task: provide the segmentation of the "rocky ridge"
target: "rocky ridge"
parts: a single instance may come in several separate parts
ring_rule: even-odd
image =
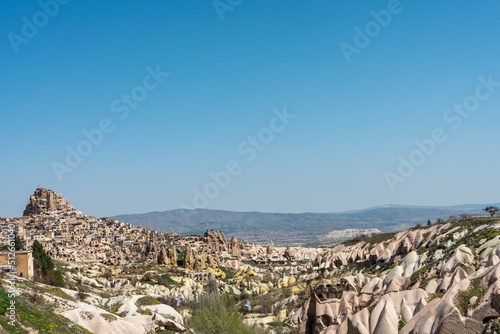
[[[325,244],[330,243],[328,244],[336,243],[354,238],[354,237],[362,235],[366,235],[368,236],[381,233],[380,229],[373,228],[371,229],[348,229],[331,231],[317,241],[316,244]]]

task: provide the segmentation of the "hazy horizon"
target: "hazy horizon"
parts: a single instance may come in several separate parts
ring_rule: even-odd
[[[162,209],[140,212],[121,212],[101,215],[90,212],[91,213],[80,210],[78,204],[75,204],[65,197],[66,200],[78,210],[89,216],[102,217],[112,217],[121,215],[136,214],[144,214],[169,211],[174,210],[194,210],[205,209],[217,211],[222,211],[246,213],[253,212],[259,213],[282,214],[337,214],[350,213],[360,211],[365,211],[384,208],[395,208],[399,207],[406,208],[446,208],[461,207],[474,206],[479,207],[491,205],[496,205],[500,206],[500,203],[467,203],[447,205],[438,206],[434,205],[424,205],[402,204],[383,204],[367,207],[360,207],[348,210],[332,211],[319,212],[317,211],[294,211],[282,212],[274,211],[252,210],[232,210],[221,208],[184,208]],[[20,217],[24,209],[24,205],[19,214],[13,215],[4,215],[0,214],[0,216],[5,216],[11,218]],[[26,202],[28,202],[29,197],[28,195]],[[54,189],[48,189],[54,191]]]

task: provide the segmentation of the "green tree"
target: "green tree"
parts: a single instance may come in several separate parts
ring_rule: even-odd
[[[45,253],[44,248],[38,240],[35,240],[32,246],[32,252],[33,258],[39,260],[43,253],[44,255]]]
[[[52,260],[49,255],[47,255],[44,249],[42,244],[37,240],[35,240],[32,247],[32,254],[35,261],[34,260],[35,267],[41,270],[43,274],[47,274],[55,268],[54,264]]]
[[[52,259],[46,254],[42,257],[41,264],[41,269],[43,273],[47,273],[52,270],[53,270],[55,266],[54,265]]]
[[[15,245],[15,250],[18,251],[23,250],[24,248],[24,241],[19,237],[17,233],[15,233],[15,240],[14,238]]]
[[[487,207],[483,209],[483,211],[488,212],[492,218],[500,209],[496,206],[487,206]]]
[[[229,295],[221,295],[217,293],[209,293],[211,294],[201,295],[197,303],[193,308],[192,316],[186,319],[187,326],[199,334],[251,334],[255,333],[256,329],[248,326],[243,323],[243,317],[236,309],[234,305],[234,301]]]

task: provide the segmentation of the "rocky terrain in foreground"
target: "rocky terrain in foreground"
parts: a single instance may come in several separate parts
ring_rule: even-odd
[[[500,333],[500,220],[495,218],[464,218],[424,227],[417,227],[394,235],[384,234],[337,246],[310,262],[307,267],[320,274],[321,279],[311,285],[311,293],[305,304],[291,319],[298,324],[301,333],[320,333],[395,334],[452,333],[456,334],[485,333]]]

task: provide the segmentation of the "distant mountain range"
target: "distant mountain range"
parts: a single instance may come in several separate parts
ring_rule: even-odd
[[[453,215],[468,214],[479,214],[486,204],[469,204],[444,207],[387,205],[360,210],[334,213],[273,213],[251,212],[236,212],[219,210],[199,209],[192,210],[180,209],[161,212],[153,212],[141,214],[128,214],[109,217],[138,226],[147,226],[151,229],[163,232],[174,232],[180,234],[202,234],[208,229],[222,230],[228,237],[234,235],[239,239],[260,243],[267,243],[272,241],[278,244],[288,243],[301,244],[312,242],[334,230],[376,228],[382,231],[397,231],[406,229],[412,226],[417,222],[424,224],[430,219],[434,221],[438,218],[446,219]],[[500,204],[487,204],[499,206]]]

